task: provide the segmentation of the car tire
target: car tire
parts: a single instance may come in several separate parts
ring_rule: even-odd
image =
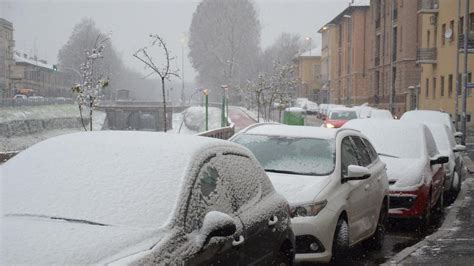
[[[379,218],[378,220],[376,229],[374,233],[365,243],[365,244],[369,249],[374,250],[380,250],[383,246],[385,237],[386,229],[386,225],[388,213],[387,212],[387,208],[385,204],[383,204],[381,209],[380,211]]]
[[[336,228],[333,240],[332,253],[332,262],[337,261],[335,262],[343,261],[346,256],[349,249],[349,228],[346,220],[342,218],[339,218]]]
[[[431,200],[432,195],[431,190],[430,190],[427,201],[427,205],[424,213],[420,220],[419,227],[420,232],[426,232],[431,224],[432,222],[432,207],[430,202]]]
[[[444,186],[441,190],[441,194],[438,199],[432,210],[434,215],[437,217],[438,217],[442,216],[444,209]]]

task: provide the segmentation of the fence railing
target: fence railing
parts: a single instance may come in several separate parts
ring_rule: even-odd
[[[0,98],[0,107],[12,107],[33,106],[47,105],[64,104],[73,104],[74,100],[70,98],[27,98],[23,99],[19,98],[18,99],[6,98]]]
[[[474,49],[474,33],[470,32],[467,36],[468,36],[467,41],[468,42],[467,45],[468,51]],[[464,34],[460,34],[458,44],[459,50],[463,50],[464,48]]]
[[[418,11],[421,12],[437,12],[439,7],[439,1],[437,0],[419,0],[418,3]]]
[[[436,63],[437,57],[437,52],[436,48],[419,48],[417,51],[417,63],[425,63],[432,64]]]
[[[229,126],[221,128],[211,130],[203,132],[197,134],[198,136],[202,136],[207,137],[219,139],[226,140],[233,136],[235,132],[235,129],[234,124],[230,124]]]

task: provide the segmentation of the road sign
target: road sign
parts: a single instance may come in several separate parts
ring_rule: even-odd
[[[474,83],[467,83],[467,84],[466,88],[470,88],[470,89],[474,88]]]

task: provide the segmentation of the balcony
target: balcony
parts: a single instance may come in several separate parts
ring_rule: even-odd
[[[439,5],[438,0],[419,0],[418,3],[418,11],[419,15],[420,13],[437,14],[439,10]]]
[[[417,51],[417,59],[416,63],[419,64],[436,64],[437,62],[437,49],[435,48],[419,48]]]
[[[474,33],[469,33],[468,36],[468,41],[467,45],[468,49],[468,53],[474,53]],[[464,50],[464,34],[460,34],[462,35],[459,35],[459,41],[458,43],[460,52],[463,52]]]

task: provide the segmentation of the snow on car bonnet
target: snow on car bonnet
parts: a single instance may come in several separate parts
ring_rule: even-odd
[[[44,141],[24,151],[2,166],[2,190],[3,214],[23,214],[86,220],[98,223],[148,228],[157,228],[164,225],[173,214],[174,207],[181,190],[181,183],[193,158],[205,148],[222,142],[201,137],[172,135],[152,132],[128,132],[110,131],[108,132],[88,132],[65,135]]]

